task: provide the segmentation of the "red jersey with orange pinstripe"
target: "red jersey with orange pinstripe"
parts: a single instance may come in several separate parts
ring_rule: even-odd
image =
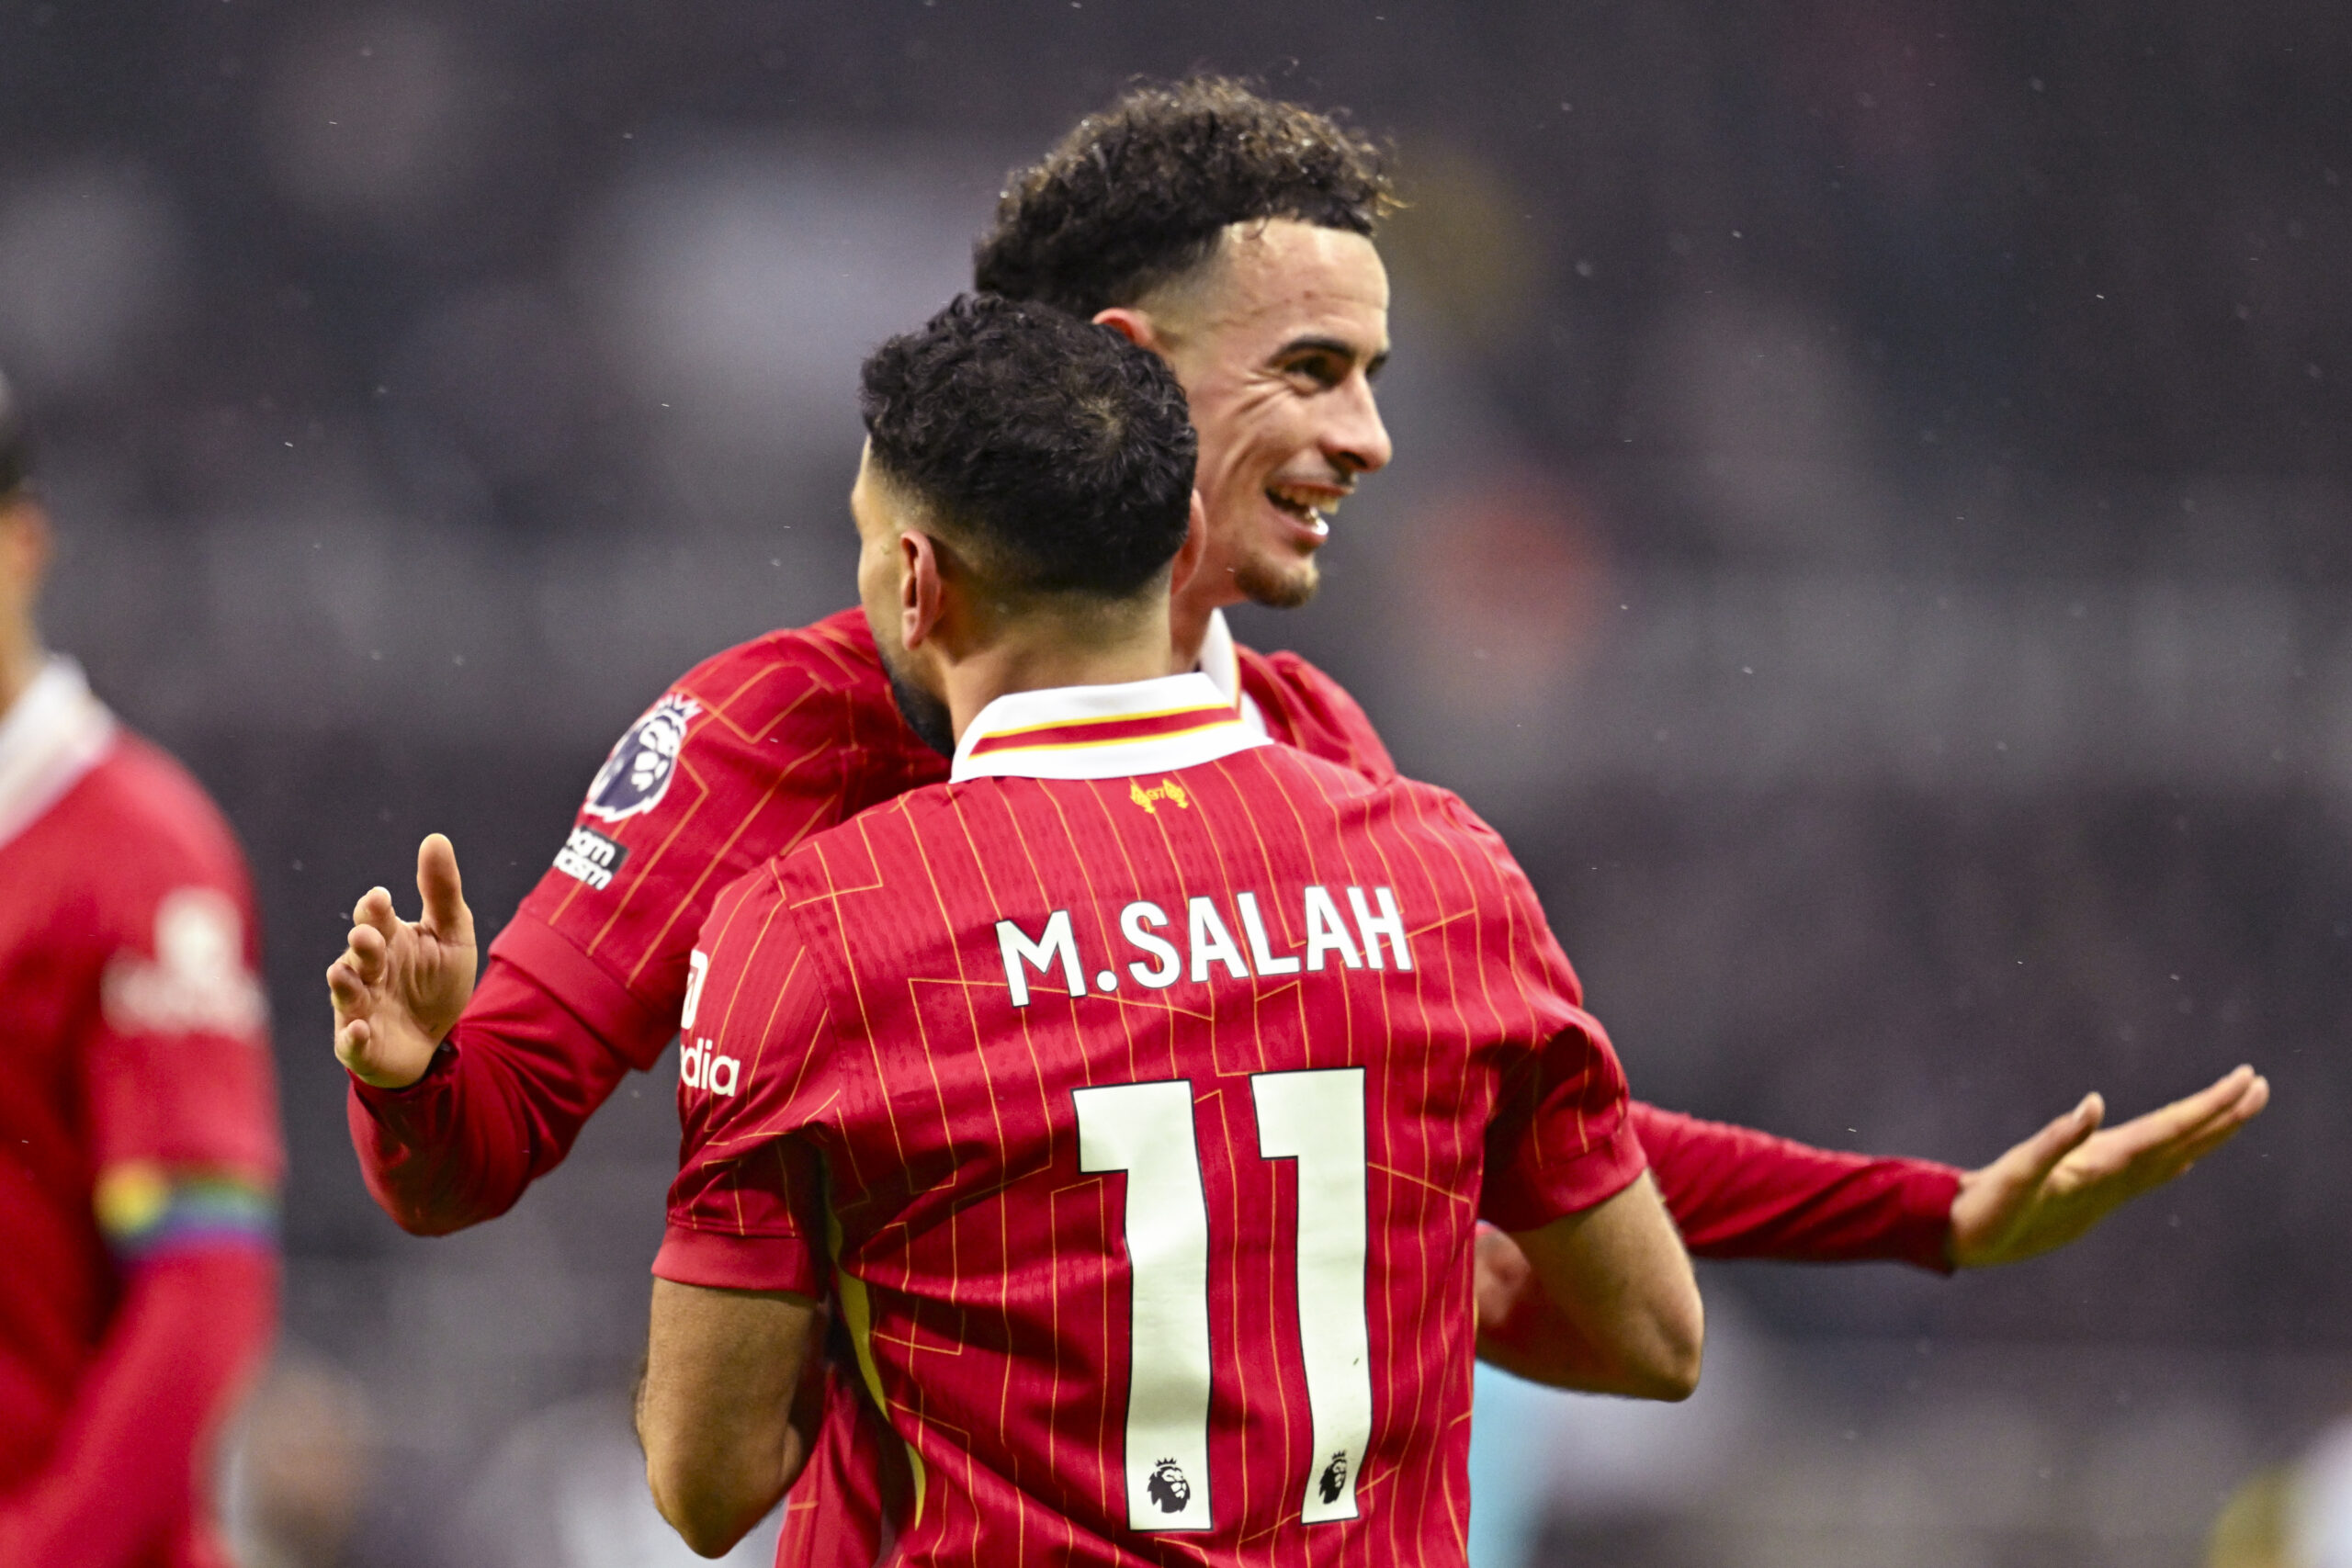
[[[712,657],[680,679],[621,738],[596,775],[563,849],[491,950],[547,985],[639,1066],[650,1064],[673,1036],[692,940],[718,889],[749,868],[863,808],[946,775],[947,762],[914,736],[897,713],[861,610],[850,609],[805,627],[776,631]]]
[[[1620,1066],[1500,840],[1451,795],[1409,782],[1381,783],[1263,739],[1203,675],[1002,697],[967,728],[951,780],[868,812],[732,884],[705,926],[685,1006],[682,1162],[657,1274],[698,1286],[838,1292],[866,1382],[912,1458],[894,1561],[1113,1562],[1464,1562],[1475,1219],[1528,1229],[1610,1197],[1643,1168]]]

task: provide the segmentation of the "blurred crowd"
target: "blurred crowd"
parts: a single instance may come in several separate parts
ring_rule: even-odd
[[[1975,1162],[2094,1086],[2131,1111],[2255,1059],[2278,1089],[2265,1122],[2175,1191],[2071,1252],[1986,1279],[1716,1268],[1706,1284],[1736,1323],[1723,1387],[1649,1438],[1565,1404],[1516,1546],[1582,1562],[2165,1562],[2326,1564],[2348,1462],[2318,1434],[2352,1404],[2352,1266],[2334,1239],[2352,1191],[2352,452],[2343,15],[2172,0],[2113,13],[1894,4],[1317,5],[530,5],[126,3],[0,6],[0,359],[34,415],[64,556],[44,627],[121,714],[189,760],[243,835],[258,877],[288,1134],[287,1354],[254,1408],[230,1489],[254,1563],[656,1562],[601,1411],[635,1357],[675,1131],[666,1077],[633,1082],[560,1173],[493,1228],[428,1245],[399,1235],[355,1178],[319,979],[358,892],[399,876],[424,829],[451,833],[492,930],[541,870],[605,746],[674,673],[714,648],[847,602],[856,360],[957,289],[1001,176],[1135,73],[1235,69],[1394,138],[1410,206],[1382,238],[1399,291],[1383,402],[1399,457],[1336,517],[1321,600],[1240,635],[1317,659],[1363,696],[1407,770],[1459,788],[1510,839],[1646,1098],[1825,1143]],[[1620,1481],[1594,1454],[1658,1455]]]

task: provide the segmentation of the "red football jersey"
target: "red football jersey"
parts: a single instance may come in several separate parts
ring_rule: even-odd
[[[706,926],[684,1011],[684,1157],[656,1273],[694,1285],[838,1293],[868,1386],[911,1455],[912,1496],[898,1529],[899,1560],[1124,1563],[1263,1559],[1463,1562],[1475,1220],[1529,1229],[1615,1194],[1644,1168],[1616,1060],[1502,843],[1451,795],[1405,781],[1380,784],[1256,735],[1206,676],[1005,696],[969,727],[950,784],[926,788],[811,840],[723,893]]]
[[[715,656],[682,678],[615,746],[553,866],[492,947],[492,964],[433,1072],[407,1091],[351,1087],[351,1133],[370,1192],[406,1226],[424,1233],[452,1231],[506,1211],[532,1180],[562,1159],[581,1128],[629,1068],[649,1066],[674,1033],[686,986],[686,953],[718,889],[770,854],[906,790],[945,778],[947,766],[900,722],[862,613],[853,608],[806,627],[777,631]],[[1632,1117],[1668,1205],[1694,1254],[1821,1261],[1884,1257],[1939,1268],[1956,1173],[1943,1165],[1818,1150],[1740,1128],[1685,1117],[1634,1101]],[[1298,655],[1238,648],[1216,616],[1201,667],[1272,738],[1385,783],[1396,770],[1367,717],[1340,685]],[[783,1558],[860,1568],[873,1558],[874,1460],[849,1403],[836,1403],[815,1460],[794,1492]]]
[[[647,1063],[673,1038],[686,982],[686,955],[718,891],[748,869],[862,809],[946,776],[947,761],[913,735],[898,714],[862,611],[853,608],[805,627],[775,632],[708,660],[673,685],[622,737],[594,780],[566,846],[491,950],[565,993],[583,987],[587,1019]]]
[[[863,614],[853,608],[806,627],[775,632],[712,657],[683,678],[614,747],[553,865],[491,948],[493,962],[433,1072],[406,1091],[351,1086],[350,1125],[365,1179],[379,1201],[408,1228],[437,1235],[504,1213],[531,1181],[562,1159],[581,1128],[628,1069],[649,1066],[674,1035],[686,980],[685,955],[718,889],[775,852],[906,790],[946,777],[946,765],[900,722]],[[1632,1113],[1669,1208],[1694,1254],[1813,1261],[1891,1258],[1940,1269],[1957,1172],[1940,1164],[1820,1150],[1737,1127],[1690,1118],[1636,1101]],[[1238,648],[1220,616],[1213,618],[1201,668],[1270,737],[1384,783],[1397,776],[1386,749],[1353,698],[1305,659]]]
[[[248,877],[231,833],[201,790],[167,757],[121,729],[62,660],[38,676],[0,721],[0,1501],[50,1467],[61,1429],[96,1359],[130,1270],[143,1261],[202,1247],[269,1247],[281,1161]],[[213,1562],[202,1519],[184,1518],[174,1545],[141,1562]],[[185,1487],[192,1456],[181,1452],[167,1484]]]

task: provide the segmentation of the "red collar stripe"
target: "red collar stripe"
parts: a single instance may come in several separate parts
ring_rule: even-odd
[[[1055,723],[989,734],[975,743],[969,751],[972,756],[1015,750],[1063,750],[1177,737],[1238,722],[1232,706],[1218,705]]]

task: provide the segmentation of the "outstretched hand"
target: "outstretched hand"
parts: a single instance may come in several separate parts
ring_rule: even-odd
[[[2240,1066],[2206,1089],[2114,1128],[2101,1129],[2104,1103],[2097,1092],[1989,1165],[1963,1175],[1951,1209],[1951,1258],[1956,1267],[1977,1268],[2018,1261],[2068,1244],[2082,1235],[2121,1204],[2180,1175],[2231,1137],[2267,1104],[2268,1084],[2249,1066]]]
[[[419,849],[416,881],[422,902],[422,917],[413,923],[398,919],[388,889],[375,886],[357,902],[345,951],[326,971],[335,1018],[334,1049],[337,1058],[356,1078],[374,1087],[395,1089],[410,1086],[424,1074],[441,1040],[454,1025],[473,988],[478,959],[472,919],[464,898],[453,846],[437,832],[425,838]]]

